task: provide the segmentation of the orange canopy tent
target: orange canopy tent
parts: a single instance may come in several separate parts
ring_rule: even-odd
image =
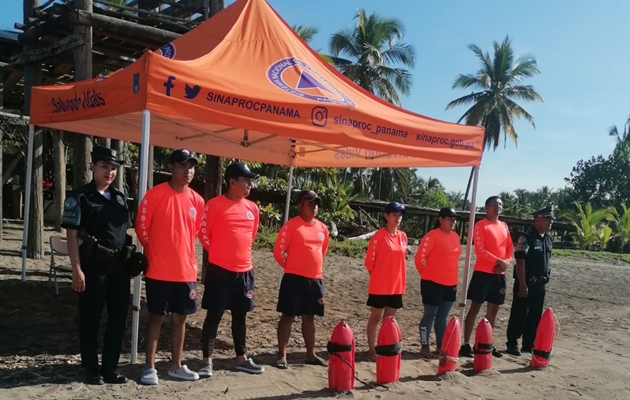
[[[32,88],[27,182],[32,177],[32,135],[34,125],[79,133],[171,148],[185,148],[202,153],[291,166],[318,167],[455,167],[480,166],[484,133],[483,127],[461,125],[432,119],[397,107],[358,87],[314,52],[264,0],[238,0],[227,8],[189,32],[155,52],[147,52],[134,63],[107,76],[69,84]],[[148,146],[142,146],[139,197],[146,192]],[[134,306],[132,352],[133,362],[137,346],[138,311]],[[27,224],[30,201],[30,182],[27,183],[25,218]],[[139,306],[140,279],[136,279],[134,305]],[[476,173],[473,191],[473,212],[477,178]],[[23,280],[25,276],[25,256],[23,252]],[[23,241],[26,249],[26,232]]]

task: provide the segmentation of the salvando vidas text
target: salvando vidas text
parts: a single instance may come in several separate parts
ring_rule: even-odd
[[[50,99],[53,107],[52,114],[77,111],[81,108],[86,109],[90,109],[102,107],[106,105],[106,102],[101,93],[94,90],[83,91],[82,97],[75,93],[73,98],[67,99],[63,99],[60,97]]]

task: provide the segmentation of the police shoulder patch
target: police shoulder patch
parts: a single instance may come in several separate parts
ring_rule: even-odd
[[[68,196],[64,203],[64,209],[62,217],[62,226],[69,227],[79,227],[81,220],[81,211],[80,204],[74,196]]]

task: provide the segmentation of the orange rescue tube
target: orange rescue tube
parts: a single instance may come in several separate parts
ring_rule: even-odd
[[[537,328],[536,333],[530,366],[534,368],[548,367],[555,334],[556,320],[555,315],[551,308],[547,308],[541,317]]]
[[[474,357],[474,363],[473,370],[475,374],[492,368],[492,359],[493,341],[492,328],[489,322],[485,317],[479,323],[475,332]]]
[[[376,379],[377,383],[384,384],[399,381],[400,372],[402,345],[402,335],[396,319],[392,316],[385,318],[380,328],[377,339],[377,345],[375,346],[376,358]]]
[[[328,379],[329,383],[329,390],[335,392],[351,391],[354,387],[355,377],[355,343],[353,333],[345,320],[341,320],[333,330],[330,340],[327,345],[327,350],[329,354]]]
[[[461,327],[459,319],[456,317],[452,317],[449,322],[444,333],[442,340],[439,356],[437,375],[439,376],[446,372],[450,372],[455,371],[458,360],[458,354],[460,346],[461,332]]]

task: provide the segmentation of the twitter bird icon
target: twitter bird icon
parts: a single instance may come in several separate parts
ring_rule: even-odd
[[[187,84],[185,84],[185,98],[188,99],[195,99],[198,95],[201,89],[202,88],[198,85],[190,86]]]

